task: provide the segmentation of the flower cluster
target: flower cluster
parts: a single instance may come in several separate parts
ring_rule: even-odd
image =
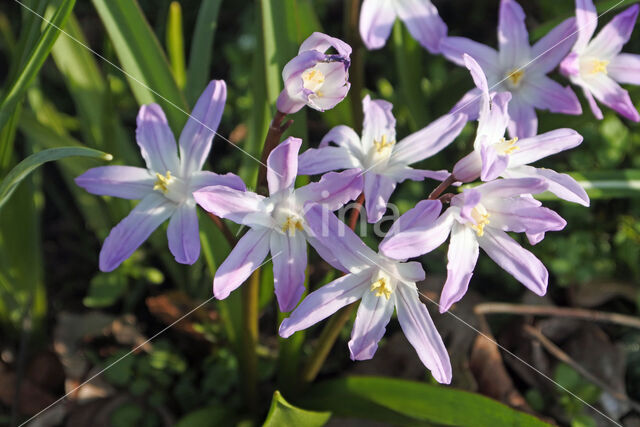
[[[281,324],[279,334],[285,338],[332,315],[339,309],[360,300],[349,346],[353,360],[371,359],[394,311],[406,336],[437,381],[448,384],[452,376],[448,353],[415,284],[426,277],[421,263],[409,260],[439,248],[449,237],[447,275],[440,298],[440,312],[445,312],[466,294],[481,248],[493,261],[537,295],[545,295],[549,274],[541,261],[508,233],[523,233],[532,246],[543,240],[546,232],[563,230],[566,221],[533,197],[547,190],[562,199],[588,206],[590,201],[584,189],[568,175],[530,165],[543,158],[579,146],[583,137],[571,129],[558,129],[538,135],[536,109],[568,114],[582,114],[580,103],[573,91],[547,76],[556,68],[583,90],[595,116],[603,118],[595,99],[635,122],[640,118],[627,93],[616,82],[640,84],[640,56],[620,53],[636,21],[638,4],[617,16],[591,41],[598,20],[591,0],[577,0],[577,18],[567,19],[530,47],[523,9],[513,0],[501,0],[498,32],[499,50],[459,37],[447,36],[447,27],[429,0],[363,1],[359,26],[365,45],[372,50],[383,47],[396,16],[400,18],[423,47],[467,68],[475,85],[449,113],[398,142],[391,103],[365,96],[363,100],[364,122],[361,136],[345,125],[332,128],[316,147],[299,154],[302,141],[292,136],[273,149],[266,160],[267,197],[247,190],[240,177],[201,171],[224,107],[226,88],[222,81],[213,81],[201,97],[179,140],[179,154],[163,113],[157,105],[143,106],[138,117],[137,140],[148,169],[119,166],[95,168],[77,178],[77,184],[95,194],[142,200],[108,236],[100,253],[100,268],[106,272],[115,269],[167,218],[169,247],[178,262],[192,264],[200,253],[196,204],[212,214],[242,225],[248,229],[216,272],[213,284],[214,295],[222,300],[241,285],[271,255],[275,292],[281,312],[292,312]],[[320,111],[332,108],[347,95],[351,47],[335,38],[315,32],[301,45],[299,53],[283,70],[284,88],[276,104],[280,114],[294,113],[306,105]],[[440,182],[435,191],[397,219],[375,252],[333,213],[351,200],[364,199],[367,222],[379,222],[397,185],[405,180],[423,181],[426,177]],[[435,155],[453,142],[468,122],[478,120],[473,150],[454,165],[450,172],[414,169],[410,165]],[[313,291],[304,299],[308,243],[325,261],[345,275]],[[298,175],[322,175],[318,181],[295,189]],[[466,184],[460,192],[442,194],[453,184]]]

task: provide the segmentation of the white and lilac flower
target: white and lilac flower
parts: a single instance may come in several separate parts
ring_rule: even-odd
[[[501,0],[500,7],[498,33],[499,51],[464,37],[446,37],[440,45],[441,52],[446,58],[459,65],[465,66],[464,57],[465,53],[476,59],[484,71],[490,86],[498,91],[507,91],[512,93],[512,100],[509,104],[508,112],[510,119],[508,126],[510,137],[529,138],[537,134],[538,122],[535,109],[548,110],[555,113],[578,115],[582,113],[580,102],[570,86],[565,88],[547,76],[558,65],[571,49],[576,38],[576,19],[572,18],[565,20],[532,46],[529,45],[529,37],[525,24],[525,15],[520,5],[514,0]],[[477,88],[467,93],[452,111],[462,110],[468,112],[470,118],[475,118],[479,107],[478,100],[480,93]]]
[[[211,82],[199,99],[179,138],[179,156],[174,135],[160,106],[153,104],[143,106],[140,110],[137,119],[136,139],[148,169],[128,166],[107,166],[90,169],[75,180],[78,185],[93,194],[141,200],[128,216],[113,228],[103,244],[99,258],[99,268],[106,272],[114,270],[138,248],[158,226],[170,218],[167,234],[169,247],[177,262],[192,265],[199,257],[200,243],[196,205],[191,192],[210,185],[228,186],[236,191],[245,191],[245,186],[241,179],[233,174],[220,175],[201,170],[208,155],[225,106],[226,96],[226,84],[221,80]]]
[[[448,353],[427,309],[420,300],[416,283],[424,279],[425,273],[419,262],[399,262],[375,253],[350,229],[332,214],[327,216],[317,205],[309,209],[307,216],[310,220],[311,230],[324,245],[329,246],[347,269],[347,274],[309,294],[280,326],[279,334],[285,338],[330,316],[342,307],[361,300],[349,343],[350,354],[353,360],[370,360],[376,351],[378,344],[395,309],[401,327],[405,335],[417,352],[424,365],[429,369],[436,380],[442,383],[450,383],[452,373]],[[338,240],[331,236],[341,236]]]
[[[307,265],[307,240],[325,260],[338,269],[343,269],[342,264],[309,233],[309,227],[322,225],[314,224],[315,218],[308,218],[306,211],[309,204],[319,204],[328,211],[336,210],[360,194],[362,185],[362,178],[356,170],[325,174],[320,181],[295,189],[294,185],[298,169],[298,154],[302,140],[290,137],[273,150],[267,159],[267,177],[270,196],[264,197],[255,193],[217,185],[204,188],[194,193],[195,201],[207,211],[250,228],[216,272],[213,284],[214,295],[219,299],[224,299],[244,282],[262,263],[270,251],[273,263],[275,293],[282,313],[291,311],[299,301],[304,289],[305,270]]]
[[[528,165],[547,156],[578,146],[584,138],[574,130],[565,128],[555,130],[536,136],[521,139],[515,138],[508,140],[504,138],[509,119],[507,111],[512,95],[507,92],[497,93],[492,98],[489,94],[487,80],[481,68],[473,58],[465,54],[464,60],[480,93],[480,108],[477,133],[474,143],[474,150],[454,165],[453,174],[457,181],[470,182],[478,178],[484,181],[490,181],[500,176],[507,178],[533,177],[543,179],[548,183],[548,191],[563,199],[589,207],[589,198],[582,186],[567,174],[562,174],[549,169],[532,167]]]
[[[541,296],[546,293],[548,273],[541,261],[511,238],[506,232],[524,232],[532,243],[539,241],[546,231],[562,230],[567,223],[556,212],[544,207],[530,195],[540,193],[547,189],[547,184],[542,180],[531,178],[496,180],[465,191],[453,197],[449,208],[440,216],[441,202],[437,200],[424,200],[400,217],[392,227],[380,246],[381,253],[391,258],[402,260],[428,253],[442,244],[451,232],[451,239],[448,251],[447,279],[442,292],[440,302],[440,312],[446,311],[466,293],[481,248],[501,267],[533,292]]]
[[[361,7],[359,27],[362,39],[366,47],[370,50],[382,48],[386,43],[396,18],[400,18],[404,22],[412,36],[426,49],[432,53],[439,53],[439,43],[447,34],[447,26],[440,17],[437,9],[430,0],[364,0]]]
[[[591,0],[576,0],[576,13],[578,25],[578,38],[572,51],[560,64],[560,71],[575,84],[581,87],[593,113],[596,118],[602,119],[603,115],[597,104],[596,99],[625,117],[636,122],[640,121],[640,115],[631,100],[627,91],[620,87],[619,83],[624,83],[640,85],[640,55],[620,53],[624,45],[628,42],[633,30],[640,8],[637,4],[632,6],[613,18],[611,22],[604,27],[597,36],[591,39],[597,26],[598,17],[595,6]]]
[[[386,209],[387,203],[397,184],[407,179],[421,181],[427,178],[442,180],[449,175],[447,171],[430,171],[413,169],[409,165],[427,158],[442,150],[456,138],[465,125],[467,119],[464,114],[446,115],[419,131],[410,135],[396,143],[395,119],[392,113],[392,104],[382,100],[373,100],[367,95],[363,100],[364,119],[362,137],[358,136],[352,128],[342,125],[334,127],[323,138],[318,149],[309,149],[300,156],[300,173],[310,175],[320,174],[332,170],[356,168],[364,175],[363,186],[368,222],[373,223],[379,221]]]
[[[348,71],[350,64],[351,47],[346,43],[338,39],[319,32],[315,32],[300,45],[299,54],[285,65],[282,74],[284,82],[284,87],[277,100],[277,110],[286,114],[295,113],[306,105],[320,111],[331,109],[345,98],[350,88]],[[331,48],[335,49],[336,53],[325,53]]]

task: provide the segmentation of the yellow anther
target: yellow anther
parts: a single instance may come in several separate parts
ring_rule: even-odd
[[[157,180],[156,181],[154,185],[153,190],[161,191],[165,194],[167,194],[168,190],[168,185],[172,182],[174,178],[171,176],[171,172],[167,170],[166,175],[159,174],[161,173],[156,173]]]
[[[497,144],[497,149],[500,153],[509,155],[510,154],[519,149],[519,148],[516,144],[518,140],[518,137],[514,137],[513,139],[507,140],[506,141],[503,137]]]
[[[475,230],[478,236],[481,237],[484,235],[484,227],[490,223],[489,218],[490,215],[487,213],[483,213],[485,214],[480,215],[480,219],[477,219],[475,225],[471,225],[471,228]]]
[[[524,70],[513,70],[508,76],[508,78],[513,86],[519,86],[519,85],[521,81],[524,76]]]
[[[374,140],[374,145],[377,152],[380,153],[384,152],[387,148],[393,147],[395,143],[395,140],[390,140],[392,141],[387,140],[387,136],[383,135],[380,140]]]
[[[610,61],[606,60],[602,60],[594,59],[590,62],[590,65],[588,71],[589,74],[596,74],[600,73],[607,74],[607,67]]]
[[[385,278],[381,278],[374,282],[373,282],[370,288],[370,291],[375,293],[375,296],[379,297],[384,295],[387,300],[389,299],[392,293],[392,290]]]
[[[295,235],[295,230],[303,231],[304,229],[301,221],[292,216],[288,216],[285,222],[282,227],[282,231],[286,233],[288,232],[292,235]]]
[[[325,80],[325,75],[319,70],[314,68],[310,68],[305,71],[302,75],[303,83],[304,88],[310,90],[314,92],[318,92],[318,91],[322,86]]]

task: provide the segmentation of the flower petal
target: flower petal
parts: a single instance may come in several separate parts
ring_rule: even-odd
[[[304,234],[299,232],[292,235],[273,232],[270,238],[270,248],[273,260],[274,287],[279,306],[280,312],[289,312],[296,306],[304,292],[305,271],[307,266],[307,249],[306,240]]]
[[[540,260],[531,253],[523,248],[505,232],[490,227],[485,229],[484,235],[478,238],[480,246],[494,262],[535,293],[540,296],[545,295],[548,282],[548,274],[547,270]]]
[[[327,146],[332,142],[338,146],[343,147],[354,154],[358,153],[362,153],[362,147],[360,138],[356,132],[351,128],[345,125],[339,125],[332,128],[322,139],[319,145],[320,148]]]
[[[598,21],[597,12],[592,0],[576,0],[576,13],[578,33],[578,37],[575,44],[574,51],[582,51],[588,44],[596,29]]]
[[[214,294],[217,299],[224,299],[228,297],[231,292],[239,287],[263,262],[269,252],[269,247],[271,230],[264,228],[251,229],[242,237],[222,264],[221,264],[216,272],[213,283],[213,290]]]
[[[491,144],[483,144],[480,151],[482,162],[481,174],[480,177],[482,181],[491,181],[500,176],[507,167],[509,162],[509,156],[505,154],[500,154]]]
[[[451,382],[452,370],[448,354],[443,342],[426,308],[419,298],[417,289],[400,285],[397,289],[397,302],[396,309],[399,322],[402,329],[408,340],[415,349],[423,364],[427,367],[438,382],[447,384]]]
[[[447,26],[440,17],[437,9],[430,0],[396,0],[394,3],[399,18],[404,22],[412,36],[426,49],[432,53],[439,53],[439,46],[440,42],[447,34]]]
[[[558,231],[563,229],[566,225],[566,221],[555,212],[547,208],[542,207],[538,201],[529,197],[514,197],[503,199],[490,199],[484,206],[490,214],[491,221],[490,226],[504,231],[521,232],[525,232],[529,234],[534,234],[543,233],[549,231]]]
[[[500,179],[485,183],[474,188],[473,189],[481,194],[482,197],[501,198],[519,196],[523,194],[536,194],[541,193],[547,190],[547,185],[545,180],[536,178],[520,178],[516,179]]]
[[[365,203],[367,214],[367,221],[370,223],[375,223],[379,221],[386,211],[388,200],[395,189],[397,183],[389,177],[372,172],[364,173],[364,185]]]
[[[485,137],[488,144],[493,144],[499,141],[503,138],[510,119],[508,111],[512,97],[511,92],[501,92],[495,94],[492,99],[489,109],[480,112],[478,120],[477,138],[474,147],[479,148],[480,144],[477,143],[482,139],[478,137]]]
[[[365,0],[361,6],[359,22],[359,31],[365,46],[370,50],[378,49],[384,46],[390,34],[394,22],[396,18],[396,13],[392,2],[384,0]]]
[[[462,298],[466,292],[478,258],[479,252],[479,247],[475,232],[470,227],[457,223],[452,228],[450,243],[448,251],[447,278],[440,298],[439,309],[441,313],[448,311],[451,306]]]
[[[338,54],[344,57],[349,57],[352,52],[352,48],[346,43],[339,39],[332,37],[320,32],[314,32],[302,43],[299,49],[299,53],[301,53],[310,50],[316,50],[324,53],[330,48],[332,47],[336,50]]]
[[[566,174],[561,174],[550,169],[541,168],[537,168],[530,166],[521,166],[507,171],[506,177],[513,178],[523,178],[527,177],[544,179],[548,186],[547,190],[554,194],[559,198],[586,206],[590,206],[590,201],[586,192],[582,186],[570,176]]]
[[[458,114],[452,115],[448,114],[443,116],[424,128],[404,138],[395,145],[390,160],[393,162],[401,162],[408,165],[428,158],[439,152],[450,144],[460,133],[464,127],[467,121],[467,116],[463,114]]]
[[[555,113],[578,115],[582,114],[582,108],[577,96],[569,86],[563,87],[558,83],[546,76],[540,76],[539,78],[527,80],[525,89],[532,105],[539,109],[545,109]]]
[[[576,18],[569,18],[558,25],[533,45],[531,53],[532,57],[532,62],[527,66],[526,73],[547,74],[557,67],[570,51],[574,44],[578,36],[576,22]]]
[[[246,186],[240,177],[232,173],[221,175],[208,171],[197,171],[192,174],[189,183],[189,188],[191,192],[196,191],[208,186],[215,186],[217,185],[226,186],[239,191],[246,191]]]
[[[394,292],[388,300],[384,295],[378,296],[373,292],[365,289],[362,299],[358,308],[349,343],[348,344],[352,360],[367,360],[372,358],[378,348],[378,343],[385,333],[387,324],[389,323],[395,307],[395,294]]]
[[[636,4],[617,15],[606,25],[602,29],[598,34],[589,44],[585,52],[601,60],[610,60],[621,51],[623,46],[628,42],[631,35],[640,9],[640,6]]]
[[[287,338],[295,332],[305,329],[322,320],[328,317],[341,308],[354,302],[361,298],[364,292],[368,291],[372,274],[371,269],[357,274],[347,274],[321,287],[317,290],[309,294],[292,313],[289,318],[283,320],[279,329],[279,335],[284,338]]]
[[[447,59],[461,66],[465,66],[464,58],[464,54],[468,54],[478,62],[486,74],[493,76],[497,76],[500,72],[498,57],[498,53],[495,49],[467,38],[461,37],[445,37],[440,44],[440,51]]]
[[[640,122],[640,115],[632,102],[628,92],[624,89],[610,77],[600,73],[599,75],[588,80],[588,88],[596,99],[630,120],[636,122]]]
[[[583,93],[588,102],[589,106],[596,119],[601,120],[602,120],[604,116],[595,99],[588,87],[583,87]]]
[[[634,54],[623,54],[618,55],[612,59],[610,63],[607,67],[607,71],[610,77],[619,83],[628,84],[640,85],[640,55]]]
[[[468,118],[468,120],[475,120],[478,118],[481,102],[482,92],[478,88],[474,88],[467,92],[463,96],[454,106],[449,112],[449,114],[465,114]]]
[[[99,266],[101,271],[108,272],[112,271],[116,268],[136,250],[151,234],[154,230],[173,214],[176,208],[176,204],[170,201],[158,193],[151,193],[144,197],[138,205],[118,224],[112,230],[103,243],[99,258]]]
[[[517,148],[509,157],[509,168],[528,164],[549,156],[575,147],[581,144],[583,138],[579,133],[572,129],[564,128],[566,129],[558,129],[539,135],[529,138],[522,139],[517,142]]]
[[[363,100],[363,108],[364,116],[362,137],[361,140],[363,153],[368,153],[373,147],[374,141],[378,140],[384,135],[390,140],[395,140],[395,130],[396,120],[392,113],[393,105],[389,102],[382,100],[371,100],[370,96],[366,95]]]
[[[92,194],[110,196],[128,199],[141,199],[152,192],[155,180],[146,169],[128,166],[103,166],[90,169],[75,179],[76,184]]]
[[[198,259],[200,252],[200,242],[198,220],[195,202],[192,200],[188,200],[181,204],[172,216],[167,230],[167,234],[170,252],[174,255],[176,261],[183,264],[193,264]]]
[[[498,30],[499,54],[499,62],[505,68],[515,68],[521,66],[531,58],[530,52],[529,37],[525,24],[525,14],[520,5],[515,0],[501,0],[500,6]]]
[[[319,182],[309,184],[295,190],[296,198],[304,203],[308,202],[312,202],[324,205],[330,210],[334,211],[340,208],[348,202],[357,198],[363,192],[363,177],[361,171],[357,169],[351,169],[340,173],[332,172],[323,175]]]
[[[267,162],[267,178],[270,195],[272,195],[280,191],[293,188],[298,170],[298,155],[302,140],[298,138],[289,137],[275,148],[268,157]]]
[[[263,197],[252,192],[239,191],[226,186],[217,185],[203,188],[193,193],[195,201],[204,209],[222,218],[228,219],[240,224],[251,225],[260,225],[267,226],[272,223],[267,220],[272,217],[266,212],[263,200]],[[264,216],[265,220],[259,220],[259,216]]]
[[[180,172],[175,138],[169,126],[165,115],[161,107],[156,104],[143,105],[140,109],[137,118],[136,139],[148,169],[160,173],[164,175],[167,171],[171,171],[175,174]]]
[[[514,97],[509,104],[508,112],[510,117],[510,120],[508,128],[511,137],[525,138],[537,135],[538,121],[534,107],[526,101],[520,97]]]
[[[302,175],[317,175],[332,170],[336,170],[356,168],[361,168],[360,162],[346,149],[343,147],[326,146],[318,149],[309,149],[300,155],[298,161],[298,173]]]

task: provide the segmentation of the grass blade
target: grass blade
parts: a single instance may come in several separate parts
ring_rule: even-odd
[[[182,9],[180,5],[177,1],[173,1],[170,5],[167,23],[166,46],[173,73],[177,84],[180,89],[185,88],[186,76],[186,72],[184,46],[182,16]]]

